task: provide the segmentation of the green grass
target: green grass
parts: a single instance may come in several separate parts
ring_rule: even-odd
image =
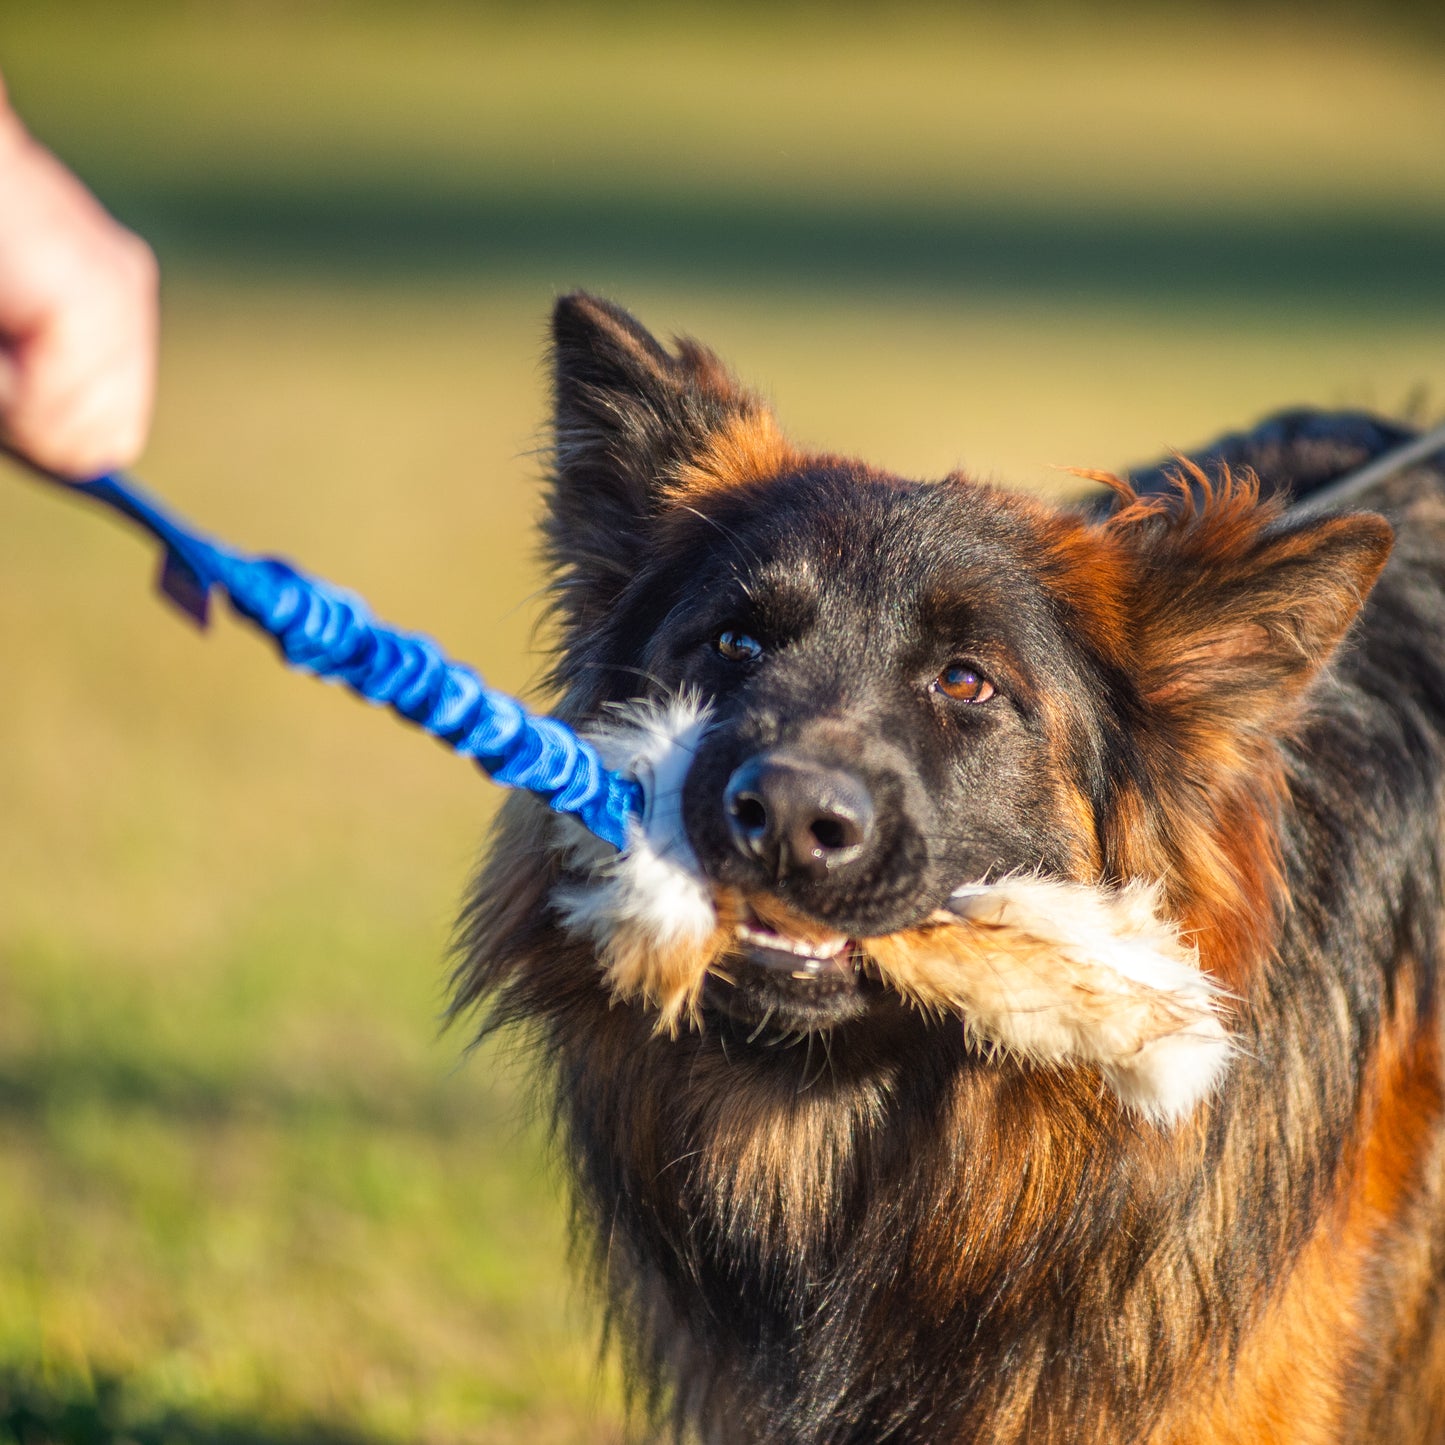
[[[1445,221],[1445,56],[1339,30],[1262,21],[921,18],[885,31],[879,18],[744,12],[721,24],[425,8],[11,4],[0,14],[0,64],[37,126],[162,246],[168,277],[161,405],[145,477],[204,525],[361,589],[386,617],[430,630],[504,686],[526,686],[539,578],[530,558],[546,386],[540,356],[550,296],[575,282],[610,288],[660,329],[701,333],[768,392],[797,438],[929,476],[954,468],[1058,488],[1057,465],[1116,466],[1196,442],[1286,402],[1439,407],[1445,392],[1442,274],[1430,248]],[[526,1106],[525,1075],[492,1050],[462,1062],[463,1032],[437,1036],[449,923],[495,798],[465,766],[376,713],[290,673],[225,618],[202,641],[146,594],[151,559],[129,534],[6,473],[0,501],[0,1442],[544,1442],[617,1439],[622,1417],[616,1380],[594,1370],[595,1316],[569,1285],[560,1190]]]

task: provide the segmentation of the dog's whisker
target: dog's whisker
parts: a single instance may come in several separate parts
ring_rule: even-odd
[[[775,1011],[774,1006],[769,1006],[764,1013],[753,1032],[746,1038],[749,1044],[755,1043],[764,1033]]]
[[[683,504],[677,509],[695,517],[717,531],[742,555],[756,567],[761,568],[763,562],[755,550],[743,542],[735,530],[726,526],[717,519],[706,514],[696,507],[689,504]]]

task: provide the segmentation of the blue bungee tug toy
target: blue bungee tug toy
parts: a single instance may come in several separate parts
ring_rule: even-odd
[[[373,704],[383,705],[475,763],[498,784],[531,792],[558,813],[575,816],[593,835],[620,850],[627,845],[631,820],[642,818],[646,802],[639,781],[607,768],[594,748],[561,721],[532,713],[511,696],[489,687],[474,669],[449,659],[433,639],[378,622],[358,595],[309,576],[282,559],[248,554],[199,533],[123,473],[111,473],[89,481],[69,482],[42,472],[40,476],[68,493],[106,505],[153,535],[164,547],[159,590],[200,626],[207,626],[211,591],[221,589],[234,611],[274,639],[284,660],[292,667],[341,684]]]

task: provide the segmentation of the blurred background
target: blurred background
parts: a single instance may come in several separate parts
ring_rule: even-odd
[[[554,294],[581,284],[625,302],[661,333],[700,334],[771,397],[795,438],[927,477],[954,469],[1056,489],[1061,465],[1124,467],[1302,401],[1434,418],[1445,404],[1445,38],[1434,6],[898,5],[685,7],[233,0],[2,0],[0,66],[29,124],[160,252],[166,281],[159,422],[141,475],[202,525],[361,590],[384,617],[429,631],[500,684],[524,689],[537,673],[533,536],[545,415],[544,324]],[[267,649],[224,619],[203,641],[148,595],[151,553],[106,519],[5,472],[0,494],[0,1442],[224,1442],[235,1445],[600,1441],[623,1438],[618,1381],[595,1361],[599,1316],[567,1272],[565,1208],[518,1062],[439,1026],[450,924],[496,795],[464,765],[384,717],[278,667]]]

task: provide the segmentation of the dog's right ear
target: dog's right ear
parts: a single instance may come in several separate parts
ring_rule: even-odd
[[[698,493],[778,474],[793,456],[766,407],[737,383],[710,350],[683,339],[670,352],[624,310],[586,293],[574,293],[558,300],[553,317],[554,450],[545,541],[558,607],[569,642],[585,636],[603,619],[646,555],[651,525],[664,511]]]

